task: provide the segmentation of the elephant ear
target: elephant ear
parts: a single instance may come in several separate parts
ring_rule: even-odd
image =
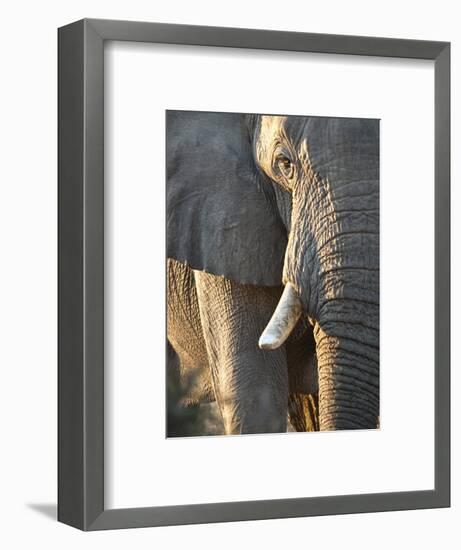
[[[286,230],[277,212],[271,192],[271,185],[262,181],[254,163],[249,132],[243,115],[236,114],[175,111],[167,111],[166,121],[167,137],[167,256],[196,269],[223,276],[244,284],[267,285],[281,285],[283,263],[287,240]]]

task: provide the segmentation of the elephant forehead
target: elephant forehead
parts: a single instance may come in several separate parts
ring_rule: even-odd
[[[273,151],[278,142],[282,139],[284,124],[287,117],[283,116],[269,116],[263,115],[260,120],[259,134],[258,135],[256,150],[258,161],[262,167],[268,169]]]
[[[268,140],[272,140],[274,135],[276,135],[280,133],[287,118],[286,116],[272,116],[264,115],[261,117],[260,134],[260,141]]]
[[[377,154],[377,146],[379,142],[379,120],[375,119],[344,118],[330,117],[288,117],[284,126],[285,133],[291,140],[294,145],[299,147],[306,139],[311,155],[315,153],[315,157],[323,156],[330,157],[347,151],[353,153],[367,152]]]

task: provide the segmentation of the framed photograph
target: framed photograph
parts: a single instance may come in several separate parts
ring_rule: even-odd
[[[83,530],[93,530],[444,507],[450,506],[449,277],[450,109],[450,44],[439,42],[86,19],[59,28],[59,399],[58,520]]]

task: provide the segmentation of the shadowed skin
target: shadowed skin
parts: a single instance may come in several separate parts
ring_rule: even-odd
[[[188,316],[179,294],[176,305],[169,290],[168,336],[186,370],[207,363],[199,398],[217,398],[228,433],[284,431],[289,392],[290,407],[316,414],[312,423],[294,422],[299,428],[308,424],[324,430],[376,428],[379,411],[379,124],[374,120],[297,117],[275,117],[204,113],[169,112],[167,120],[167,204],[168,256],[190,266],[188,276],[196,293],[194,311],[199,313],[193,331],[203,347],[195,360],[190,357],[191,340],[178,334]],[[277,305],[284,282],[292,285],[302,303],[304,316],[313,326],[318,366],[319,400],[305,398],[308,393],[298,392],[289,362],[289,341],[276,350],[256,350],[258,340]],[[301,374],[308,371],[309,358],[304,357]],[[299,348],[314,347],[306,338]]]

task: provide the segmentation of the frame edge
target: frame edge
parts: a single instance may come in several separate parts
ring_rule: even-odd
[[[437,321],[434,325],[434,342],[435,394],[434,398],[435,413],[434,432],[435,462],[434,466],[435,474],[434,484],[441,506],[450,507],[450,333],[450,48],[448,42],[435,60],[434,69],[434,94],[435,98],[434,121],[435,142],[434,167],[435,190],[434,195],[434,214],[435,236],[434,240],[435,278],[434,310]]]
[[[317,53],[391,57],[402,57],[424,59],[435,59],[448,43],[443,42],[408,39],[314,33],[272,30],[175,24],[97,19],[86,19],[104,40],[137,41],[186,45],[260,49]]]
[[[104,135],[103,40],[85,19],[58,29],[58,307],[58,521],[86,531],[104,509],[104,412],[104,215],[104,152],[103,147]]]
[[[83,486],[84,466],[83,421],[83,314],[83,218],[83,118],[84,40],[83,21],[79,21],[58,30],[58,520],[82,530],[84,523],[84,502],[85,498]]]

